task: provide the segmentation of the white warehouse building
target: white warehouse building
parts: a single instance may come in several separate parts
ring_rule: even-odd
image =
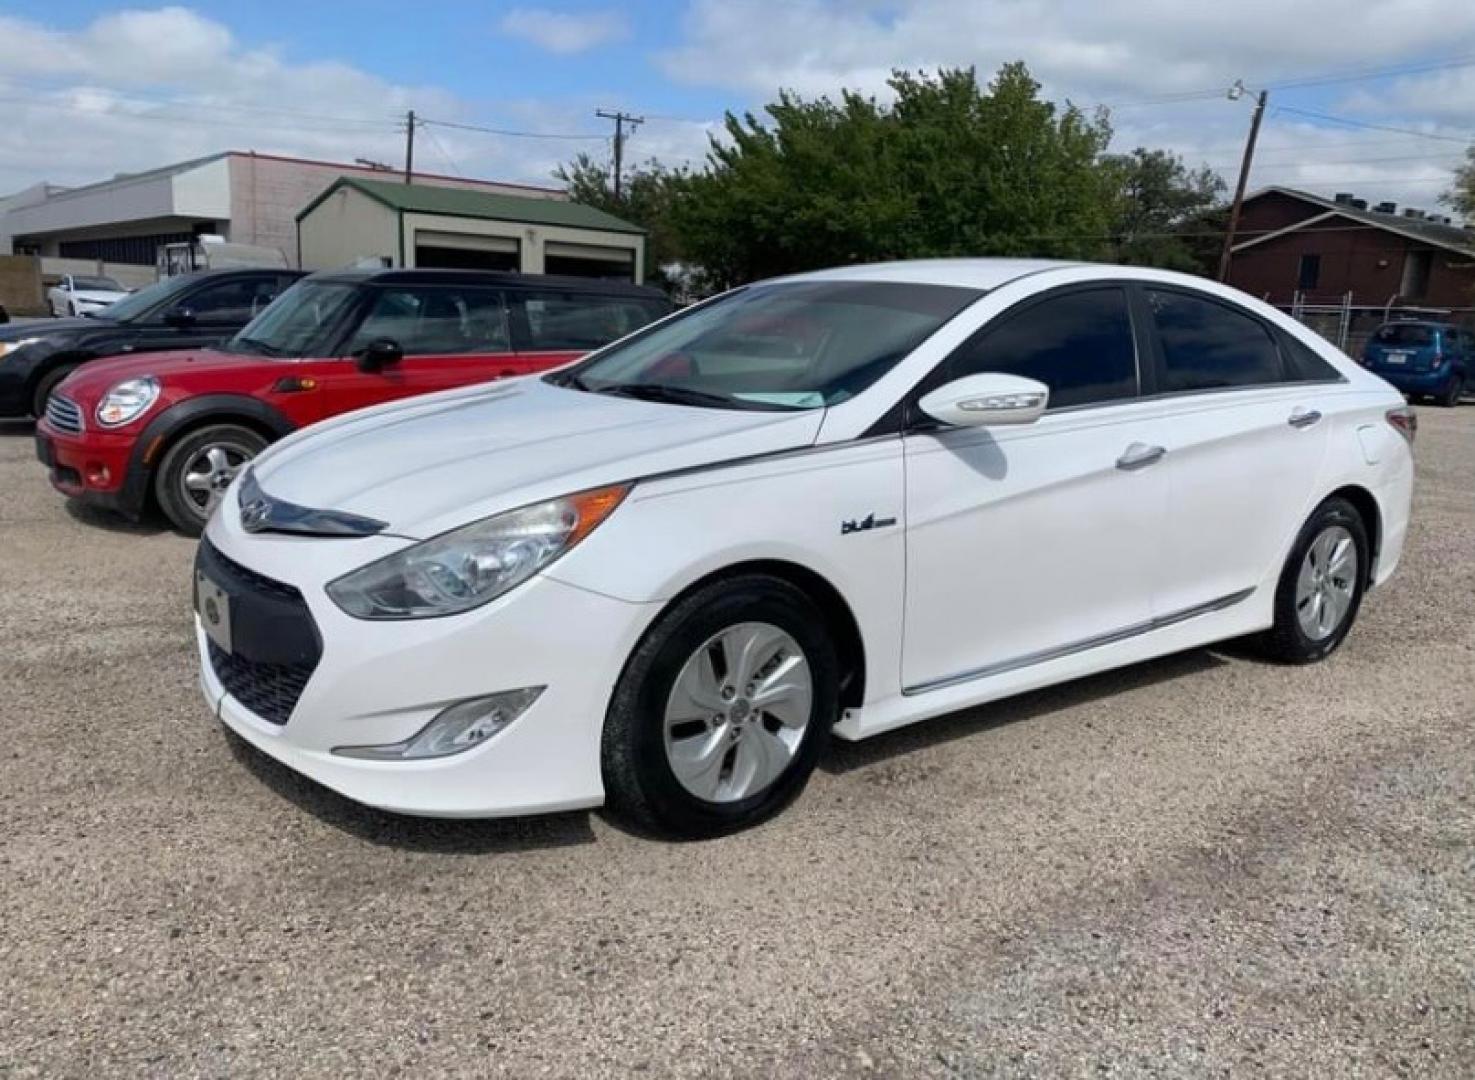
[[[0,201],[0,254],[39,254],[45,274],[94,271],[100,264],[132,285],[152,280],[159,247],[212,233],[232,242],[279,250],[288,265],[298,265],[297,213],[341,178],[382,178],[390,174],[379,168],[237,151],[226,152],[70,189],[41,183]],[[516,203],[567,202],[561,190],[416,173],[414,186],[458,188],[509,197]]]

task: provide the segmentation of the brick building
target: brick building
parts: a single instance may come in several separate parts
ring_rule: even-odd
[[[1382,202],[1369,209],[1367,202],[1345,194],[1329,199],[1288,188],[1270,187],[1250,195],[1245,201],[1233,252],[1229,280],[1238,288],[1280,306],[1344,304],[1353,309],[1475,309],[1475,232],[1455,225],[1448,219]]]

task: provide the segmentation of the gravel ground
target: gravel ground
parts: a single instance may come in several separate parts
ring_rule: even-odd
[[[992,706],[857,745],[836,745],[801,801],[768,827],[713,843],[670,845],[632,836],[595,814],[495,823],[426,823],[366,812],[235,745],[209,719],[195,690],[187,595],[191,542],[68,507],[46,487],[25,425],[0,426],[0,806],[0,1073],[8,1076],[385,1075],[626,1076],[1471,1075],[1475,1061],[1475,410],[1422,409],[1415,526],[1400,574],[1368,603],[1346,648],[1309,670],[1268,666],[1235,648],[1197,651]]]

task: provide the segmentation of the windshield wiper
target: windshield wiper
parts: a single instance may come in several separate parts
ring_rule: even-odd
[[[700,407],[768,411],[774,411],[774,407],[764,403],[753,402],[718,394],[693,389],[662,384],[631,383],[627,384],[615,384],[594,388],[597,393],[628,397],[645,401],[689,405]]]
[[[568,373],[551,375],[548,380],[552,385],[567,387],[587,392],[593,389],[587,385],[578,374],[570,372]]]

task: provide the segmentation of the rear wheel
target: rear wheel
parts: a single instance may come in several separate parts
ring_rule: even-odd
[[[40,419],[45,413],[47,401],[56,387],[76,369],[76,363],[56,368],[43,374],[37,384],[33,394],[31,410],[33,417]]]
[[[1325,658],[1342,643],[1357,616],[1370,567],[1370,547],[1363,518],[1351,504],[1338,498],[1323,503],[1303,526],[1280,577],[1275,598],[1275,624],[1261,639],[1267,654],[1285,663],[1311,663]]]
[[[1440,405],[1446,407],[1454,407],[1458,405],[1463,397],[1464,387],[1463,378],[1457,374],[1452,374],[1449,379],[1443,392],[1438,399]]]
[[[199,536],[211,513],[240,469],[266,447],[268,441],[253,430],[234,424],[214,424],[191,431],[171,446],[162,459],[155,480],[155,492],[159,505],[173,525],[185,535]]]
[[[717,582],[687,596],[661,617],[632,655],[613,695],[603,737],[602,764],[609,805],[614,812],[658,833],[694,838],[718,835],[756,824],[782,809],[803,790],[838,714],[838,660],[821,611],[805,593],[782,579],[754,574]]]

